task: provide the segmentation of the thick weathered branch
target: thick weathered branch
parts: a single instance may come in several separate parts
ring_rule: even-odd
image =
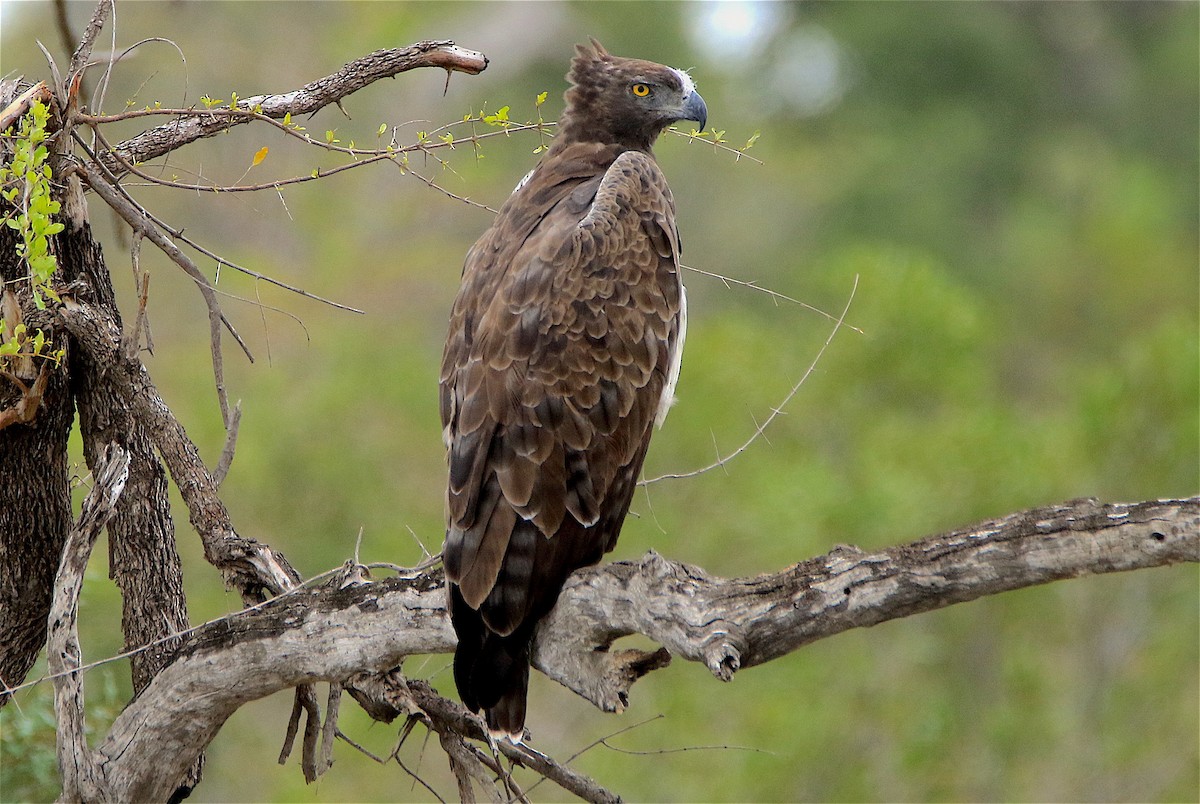
[[[631,682],[641,675],[649,657],[638,651],[612,653],[602,650],[624,634],[644,633],[676,656],[704,663],[717,678],[728,681],[738,669],[772,660],[814,641],[844,632],[990,595],[1072,577],[1200,561],[1200,496],[1186,500],[1111,505],[1085,499],[1030,510],[869,554],[847,545],[774,574],[730,580],[709,576],[704,570],[669,561],[651,552],[638,563],[621,563],[576,573],[543,627],[535,648],[534,665],[606,711],[623,709]]]
[[[625,706],[630,685],[649,668],[665,664],[662,654],[608,653],[612,641],[626,634],[645,633],[675,655],[704,662],[717,677],[727,680],[739,667],[762,663],[823,637],[1000,592],[1083,575],[1131,570],[1200,560],[1200,498],[1111,505],[1086,499],[1032,510],[870,554],[847,546],[778,572],[750,578],[722,579],[651,553],[640,561],[617,563],[577,573],[540,631],[535,650],[535,665],[607,711]],[[397,666],[406,655],[451,652],[456,640],[445,616],[443,577],[439,572],[335,589],[297,591],[202,627],[186,638],[177,659],[123,712],[96,753],[116,799],[155,799],[167,795],[194,755],[204,748],[228,716],[245,702],[297,684],[322,680],[341,682],[363,672],[381,672]]]
[[[95,484],[84,502],[80,517],[67,538],[57,576],[48,625],[47,664],[54,676],[58,761],[63,786],[62,800],[104,801],[109,799],[98,763],[87,747],[84,729],[84,697],[82,676],[78,671],[82,663],[77,628],[78,603],[85,569],[96,539],[103,528],[116,512],[117,501],[124,489],[129,472],[130,458],[126,451],[113,443],[99,460],[94,476]]]
[[[344,98],[376,81],[418,68],[432,67],[475,75],[485,70],[489,60],[481,53],[459,47],[449,40],[421,41],[404,48],[380,50],[350,62],[336,72],[291,92],[269,95],[259,95],[238,100],[237,109],[255,110],[271,118],[281,119],[287,115],[298,116],[311,114],[326,106],[340,103]],[[219,114],[219,110],[196,110],[195,114],[145,131],[115,146],[114,153],[100,154],[99,160],[113,175],[122,176],[126,171],[122,163],[139,164],[166,154],[198,139],[209,137],[250,120],[246,117]]]

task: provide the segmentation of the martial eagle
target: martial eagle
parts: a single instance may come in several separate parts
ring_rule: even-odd
[[[485,710],[490,731],[519,742],[524,730],[531,643],[538,621],[552,609],[570,572],[599,561],[616,543],[655,424],[661,424],[672,401],[686,328],[686,300],[679,270],[680,244],[672,195],[650,148],[663,129],[679,120],[695,120],[703,131],[708,112],[688,73],[652,62],[611,56],[594,38],[589,46],[577,46],[556,137],[537,167],[514,189],[490,227],[467,253],[460,290],[453,304],[440,375],[440,410],[448,452],[447,533],[444,549],[450,615],[459,640],[454,660],[454,680],[464,704],[473,711]]]

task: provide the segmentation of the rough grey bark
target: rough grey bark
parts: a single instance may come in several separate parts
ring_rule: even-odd
[[[13,424],[0,430],[0,635],[0,689],[21,684],[45,642],[47,617],[59,555],[71,523],[71,516],[67,441],[74,413],[66,368],[51,372],[38,415],[32,422]],[[0,227],[0,280],[6,283],[26,274],[24,266],[17,264],[15,232],[7,227]],[[0,377],[0,410],[16,403],[21,393],[10,380]],[[0,707],[10,698],[0,691]],[[20,379],[31,384],[33,377],[25,376]]]
[[[731,580],[712,577],[699,568],[678,564],[650,552],[643,560],[575,574],[569,592],[551,614],[536,644],[535,666],[606,711],[622,709],[631,683],[666,656],[638,651],[607,652],[613,640],[631,633],[646,634],[673,655],[704,663],[717,678],[728,681],[738,669],[776,659],[811,642],[843,632],[1011,590],[1080,576],[1200,561],[1200,498],[1130,504],[1104,504],[1088,499],[1033,509],[870,554],[847,545],[774,574]]]
[[[93,487],[84,502],[79,520],[68,536],[62,554],[48,627],[48,666],[54,677],[58,760],[64,801],[110,801],[109,789],[98,764],[88,749],[84,725],[84,688],[80,669],[82,655],[77,633],[78,601],[88,560],[99,533],[112,518],[129,476],[130,459],[126,451],[112,443],[97,458]]]
[[[166,474],[143,427],[90,352],[78,345],[73,351],[76,369],[72,374],[73,388],[79,413],[85,461],[94,472],[101,452],[111,443],[121,444],[132,457],[126,490],[109,525],[110,574],[122,592],[123,608],[122,625],[126,650],[155,642],[156,646],[132,657],[132,678],[135,693],[142,691],[175,647],[170,641],[158,642],[165,636],[185,629],[188,624],[180,558],[175,546],[175,533],[169,505]],[[67,281],[74,281],[74,294],[88,296],[120,329],[121,320],[104,257],[86,222],[73,222],[60,240],[60,261]]]
[[[71,522],[67,441],[74,414],[67,362],[61,369],[48,372],[48,383],[35,418],[27,423],[16,423],[0,429],[0,636],[0,689],[21,684],[46,641],[46,623],[59,556]],[[9,294],[10,303],[19,308],[24,318],[36,317],[27,280],[28,268],[17,252],[17,234],[12,228],[0,225],[0,290]],[[8,409],[20,400],[22,393],[12,379],[0,377],[0,410]],[[31,386],[42,367],[15,362],[12,373],[17,380]],[[15,80],[0,82],[0,109],[6,108],[22,91]],[[7,216],[13,207],[0,200],[0,216]],[[11,696],[0,691],[0,706],[5,705]],[[12,156],[5,148],[0,157],[6,161]],[[49,331],[51,339],[66,336]]]
[[[112,376],[97,364],[91,352],[75,341],[71,377],[86,465],[95,474],[102,455],[111,443],[121,445],[129,460],[125,490],[107,524],[110,576],[121,590],[123,651],[150,646],[132,655],[130,670],[134,695],[139,694],[167,662],[177,645],[170,635],[185,630],[189,625],[180,556],[177,550],[166,473],[142,422],[134,416],[123,394],[113,385]],[[85,296],[109,318],[118,332],[123,325],[101,246],[92,236],[81,197],[70,205],[80,211],[58,238],[60,267],[75,296]],[[203,759],[199,756],[184,786],[190,789],[199,782]],[[78,185],[68,185],[65,193],[80,193]]]
[[[726,580],[651,553],[638,562],[621,562],[576,573],[536,638],[535,666],[607,711],[625,707],[632,682],[673,655],[705,663],[717,678],[728,680],[738,668],[772,660],[820,638],[1000,592],[1085,575],[1147,568],[1200,560],[1200,496],[1193,499],[1110,505],[1086,499],[1032,510],[870,554],[847,546],[772,574]],[[93,755],[116,799],[157,799],[169,792],[192,758],[207,745],[230,714],[246,702],[297,684],[325,680],[337,683],[396,667],[406,655],[451,652],[455,640],[444,611],[444,581],[439,570],[415,576],[329,589],[298,590],[204,626],[185,637],[177,657],[120,716]],[[614,639],[639,632],[664,645],[663,652],[608,651]],[[404,701],[373,700],[375,717],[406,713]]]

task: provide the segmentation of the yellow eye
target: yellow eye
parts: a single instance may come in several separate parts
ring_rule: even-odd
[[[650,87],[643,83],[635,83],[632,87],[633,94],[638,97],[647,97],[650,93]]]

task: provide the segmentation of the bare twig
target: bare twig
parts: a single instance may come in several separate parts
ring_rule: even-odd
[[[342,310],[362,314],[362,310],[325,298],[235,263],[213,252],[184,235],[183,231],[171,226],[135,201],[115,179],[111,179],[112,186],[119,192],[140,215],[157,226],[173,239],[181,242],[217,262],[218,268],[226,267],[296,294]],[[85,144],[76,137],[77,141],[93,156],[93,162],[85,168],[84,172],[104,171]],[[226,322],[227,328],[242,348],[248,358],[253,362],[252,356],[235,330]],[[165,184],[171,184],[142,173],[132,166],[128,166],[141,176]],[[107,147],[107,143],[97,131],[97,140]],[[214,287],[210,285],[214,293],[222,293]],[[232,296],[241,301],[250,301],[240,297]],[[185,271],[192,275],[188,268],[181,264]],[[284,311],[268,308],[289,315]]]
[[[590,778],[525,745],[515,745],[506,741],[499,741],[494,745],[507,758],[542,775],[572,794],[586,801],[595,802],[619,802],[619,797]],[[440,696],[425,681],[409,680],[408,685],[413,699],[430,718],[435,730],[451,730],[463,737],[483,742],[489,742],[487,729],[481,718],[468,712],[461,705]]]
[[[321,751],[317,765],[317,776],[322,775],[333,766],[333,748],[336,737],[339,710],[343,687],[339,682],[330,682],[325,719],[321,733]]]
[[[148,271],[143,272],[140,262],[141,246],[144,235],[139,231],[135,230],[132,237],[131,250],[131,262],[134,281],[138,294],[138,307],[133,327],[126,340],[126,354],[129,359],[137,358],[144,337],[147,351],[153,354],[153,345],[147,309],[150,276]]]
[[[99,0],[91,18],[75,51],[68,69],[67,78],[68,85],[78,82],[88,64],[96,38],[99,34],[109,15],[114,9],[115,0]]]
[[[856,275],[850,295],[842,312],[836,319],[832,330],[807,368],[778,405],[772,408],[771,412],[761,424],[756,423],[755,431],[749,438],[732,452],[723,457],[718,454],[718,458],[715,462],[695,470],[679,473],[669,473],[639,481],[639,485],[644,486],[664,480],[694,477],[717,468],[723,468],[732,460],[744,452],[759,438],[764,436],[765,431],[797,393],[815,369],[827,349],[838,332],[843,325],[858,286],[858,279]]]
[[[213,472],[213,480],[218,488],[222,485],[231,467],[235,454],[242,412],[240,399],[234,406],[231,417],[226,430],[226,439],[218,463]]]
[[[383,161],[393,162],[404,175],[410,175],[451,199],[495,213],[496,209],[453,192],[414,170],[406,161],[408,154],[418,152],[434,158],[446,169],[449,165],[433,153],[435,149],[453,147],[450,143],[439,141],[423,141],[406,146],[381,149],[349,148],[311,138],[306,134],[265,115],[248,110],[223,108],[204,111],[205,115],[230,118],[243,122],[254,120],[266,122],[309,145],[352,157],[353,161],[329,168],[318,169],[309,174],[250,184],[191,183],[157,177],[126,161],[118,150],[108,147],[105,152],[120,163],[122,172],[132,174],[149,183],[172,188],[200,192],[227,193],[256,192],[315,181],[340,173]],[[79,121],[93,126],[128,118],[166,113],[189,114],[195,110],[165,110],[156,109],[130,112],[107,116],[78,115]],[[537,128],[534,123],[473,135],[467,142],[476,143],[490,137],[509,135],[515,131]],[[457,121],[449,125],[460,125],[468,121]]]
[[[210,351],[213,364],[214,377],[223,423],[228,431],[231,421],[231,413],[224,381],[223,358],[220,339],[222,325],[230,331],[248,356],[252,357],[221,309],[214,289],[197,266],[149,220],[145,212],[104,178],[86,167],[78,168],[88,185],[136,231],[140,232],[166,254],[192,278],[204,299],[209,315]]]
[[[765,287],[754,282],[741,280],[717,273],[681,264],[680,268],[721,281],[727,288],[735,285],[767,294],[778,305],[780,300],[789,302],[816,313],[832,321],[839,321],[838,317],[807,303]],[[841,320],[841,325],[862,335],[862,330]]]

